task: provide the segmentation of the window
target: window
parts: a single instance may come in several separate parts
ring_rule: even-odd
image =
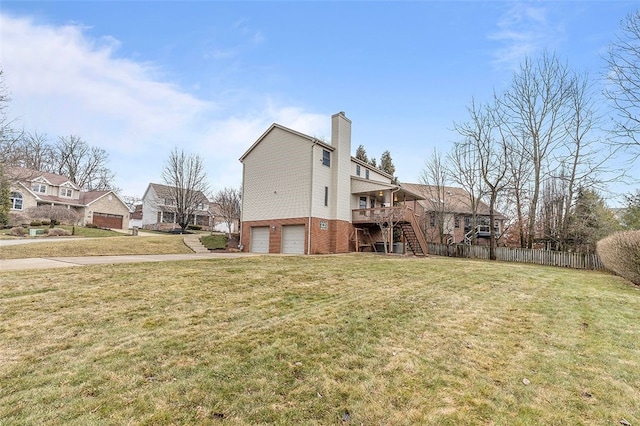
[[[322,163],[324,166],[330,167],[330,152],[326,150],[323,150],[323,154]]]
[[[370,198],[370,208],[375,208],[375,198],[371,197],[373,198]]]
[[[367,207],[367,198],[365,197],[359,197],[359,208],[362,209],[366,209]]]
[[[10,197],[11,209],[18,210],[22,210],[23,208],[23,198],[21,193],[17,192],[11,192]]]
[[[365,171],[365,175],[366,179],[369,179],[369,171],[367,168]]]
[[[324,206],[327,207],[328,205],[329,188],[326,185],[324,188]]]
[[[35,183],[32,185],[32,189],[34,192],[45,193],[46,193],[46,186],[45,184]]]
[[[360,165],[356,165],[356,174],[357,176],[361,176],[361,167]]]
[[[71,197],[73,192],[72,193],[72,189],[64,188],[60,188],[60,196],[65,197]]]
[[[454,225],[456,229],[459,228],[460,228],[460,219],[459,217],[455,217],[454,221]]]
[[[176,200],[171,198],[167,198],[163,201],[165,201],[165,205],[171,206],[176,205]]]
[[[163,212],[162,215],[162,222],[167,223],[174,223],[175,221],[175,214],[172,212]]]
[[[430,215],[429,222],[429,226],[433,228],[436,226],[436,218],[435,214],[431,213]]]

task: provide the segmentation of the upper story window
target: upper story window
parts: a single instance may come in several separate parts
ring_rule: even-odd
[[[367,168],[365,171],[365,175],[366,179],[369,179],[369,171]]]
[[[454,220],[454,224],[455,228],[460,228],[460,219],[457,215]]]
[[[32,186],[32,190],[35,192],[44,193],[46,193],[46,188],[47,188],[45,184],[38,183],[34,183]]]
[[[72,189],[66,188],[60,188],[60,196],[65,197],[72,197],[73,192]]]
[[[356,175],[359,176],[361,175],[361,167],[360,165],[356,165]]]
[[[322,163],[324,166],[330,167],[330,152],[327,150],[323,150],[323,154]]]
[[[10,197],[10,202],[11,206],[10,208],[14,210],[22,210],[23,208],[23,197],[21,193],[17,192],[11,192]]]
[[[176,203],[175,199],[169,198],[165,198],[164,203],[168,206],[172,206],[176,204]]]

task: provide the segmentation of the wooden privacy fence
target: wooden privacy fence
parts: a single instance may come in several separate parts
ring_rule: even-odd
[[[551,266],[567,267],[577,269],[605,270],[604,266],[596,254],[586,254],[532,249],[516,248],[496,247],[496,259],[501,261],[529,263]],[[489,259],[489,246],[482,246],[459,244],[451,245],[432,243],[427,243],[427,249],[429,254],[444,256],[467,258]]]

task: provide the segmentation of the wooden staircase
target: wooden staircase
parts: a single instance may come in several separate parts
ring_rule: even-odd
[[[407,209],[405,216],[405,220],[400,223],[407,247],[410,250],[417,256],[427,256],[427,247],[425,239],[414,215],[412,210]]]

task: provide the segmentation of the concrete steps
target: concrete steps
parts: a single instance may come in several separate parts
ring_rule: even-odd
[[[183,241],[193,252],[198,253],[209,253],[209,250],[204,246],[202,244],[200,240],[200,236],[197,234],[189,234],[184,236]]]

